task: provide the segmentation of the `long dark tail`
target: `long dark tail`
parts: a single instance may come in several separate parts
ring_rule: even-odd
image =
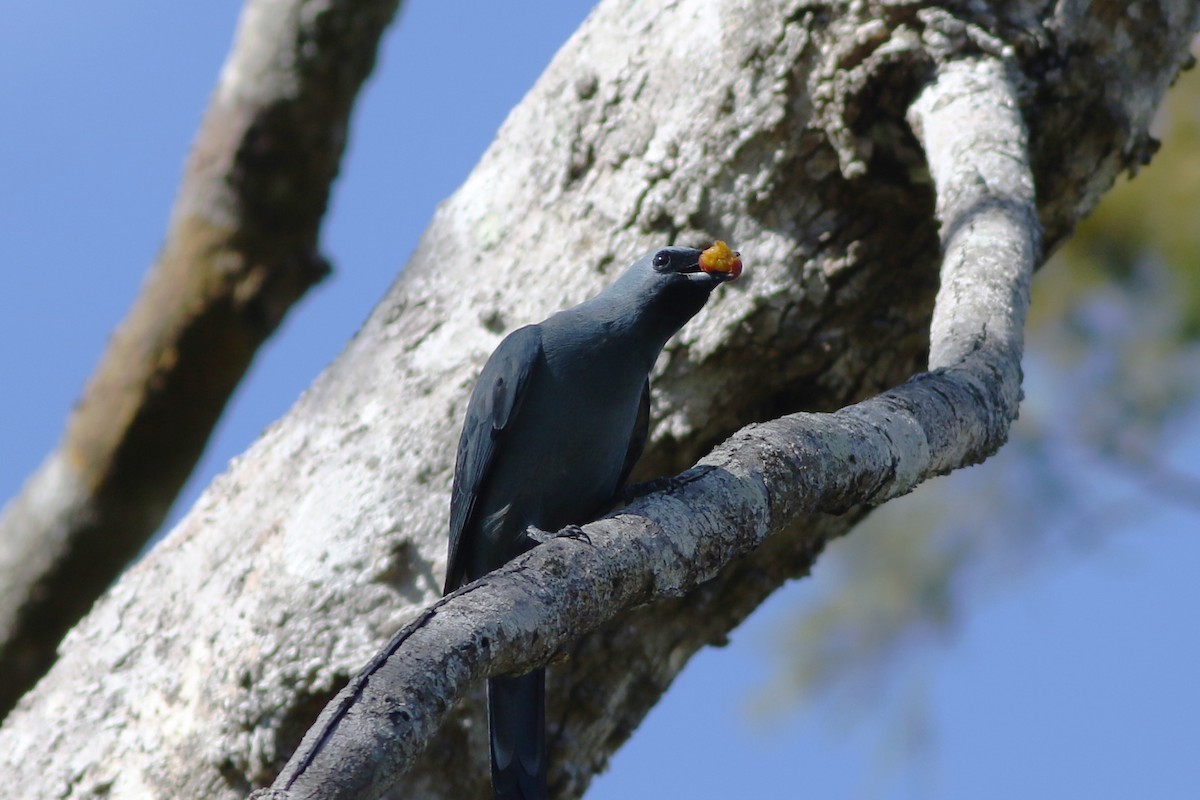
[[[488,679],[489,726],[493,791],[497,800],[543,800],[547,797],[546,778],[547,770],[545,716],[545,669],[537,669],[527,674],[514,677],[505,676]]]

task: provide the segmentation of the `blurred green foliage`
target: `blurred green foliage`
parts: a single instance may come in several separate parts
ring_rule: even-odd
[[[1175,464],[1171,446],[1182,430],[1200,428],[1200,203],[1200,69],[1183,74],[1168,96],[1154,132],[1164,143],[1154,160],[1133,179],[1122,179],[1035,279],[1024,367],[1026,398],[1008,445],[988,463],[941,478],[877,510],[851,535],[833,544],[817,565],[810,598],[771,633],[775,678],[762,689],[753,706],[768,718],[798,704],[838,705],[836,718],[852,720],[891,709],[893,727],[905,730],[887,741],[926,742],[928,721],[912,709],[921,705],[920,661],[952,638],[956,622],[981,596],[1008,589],[1032,568],[1046,568],[1136,521],[1145,505],[1169,501],[1200,506],[1200,466]],[[1116,482],[1129,490],[1110,492],[1097,486]]]

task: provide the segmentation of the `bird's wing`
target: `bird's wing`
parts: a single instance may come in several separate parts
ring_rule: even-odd
[[[648,437],[650,418],[650,383],[648,378],[643,387],[637,414],[617,486],[618,491],[624,485],[642,453]]]
[[[484,366],[469,403],[458,447],[451,502],[449,555],[445,588],[445,594],[465,583],[464,532],[471,522],[475,505],[490,474],[491,466],[506,429],[517,415],[530,378],[541,360],[542,344],[539,326],[531,325],[516,330],[504,339]]]

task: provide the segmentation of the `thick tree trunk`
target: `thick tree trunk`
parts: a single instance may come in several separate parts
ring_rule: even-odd
[[[412,675],[391,690],[388,723],[404,748],[434,736],[416,762],[351,748],[337,767],[388,760],[387,774],[362,772],[374,790],[421,798],[482,796],[487,773],[479,691],[453,709],[436,735],[434,722],[474,677],[543,659],[561,646],[572,658],[551,669],[549,708],[555,796],[577,797],[698,648],[719,641],[781,582],[804,573],[827,539],[844,533],[871,504],[999,447],[1016,407],[1023,281],[1037,256],[1023,146],[1024,121],[1046,243],[1059,241],[1122,169],[1136,167],[1153,148],[1146,129],[1158,100],[1184,60],[1199,11],[1187,0],[1114,4],[1001,2],[958,13],[920,3],[768,3],[691,0],[670,5],[605,2],[558,56],[460,191],[440,209],[406,270],[354,340],[288,414],[218,480],[166,540],[120,580],[65,642],[60,661],[0,728],[3,775],[31,796],[234,797],[272,780],[326,702],[408,621],[455,622],[464,639],[494,631],[495,653],[447,650],[453,670]],[[592,294],[637,254],[669,241],[695,245],[720,236],[741,248],[747,268],[671,345],[655,375],[655,430],[640,473],[676,473],[743,426],[803,409],[833,410],[901,383],[929,363],[943,369],[840,415],[784,419],[742,432],[710,460],[732,474],[735,492],[717,496],[723,476],[710,473],[671,497],[654,499],[625,520],[597,526],[613,556],[558,542],[426,614],[441,582],[453,444],[473,375],[503,332]],[[613,572],[608,610],[540,591],[582,574],[599,575],[645,544],[644,573]],[[943,103],[970,102],[973,79],[999,99],[998,125],[975,131],[970,113],[948,127]],[[557,613],[598,627],[519,630],[524,620]],[[938,216],[947,255],[928,354],[940,256]],[[514,589],[533,605],[505,615],[498,609]],[[289,766],[285,783],[316,765],[320,750]],[[734,528],[727,538],[696,540],[725,521]],[[751,450],[758,467],[733,468]],[[613,618],[610,609],[653,600]],[[861,464],[859,453],[892,455]],[[746,500],[755,481],[769,491]],[[994,159],[1015,163],[1016,180]],[[660,538],[629,538],[637,527]]]

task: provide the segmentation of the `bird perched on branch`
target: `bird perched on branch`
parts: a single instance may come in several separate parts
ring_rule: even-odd
[[[459,444],[451,501],[447,594],[493,570],[545,540],[544,533],[586,523],[611,507],[643,448],[648,432],[650,392],[648,376],[667,340],[704,306],[714,288],[741,275],[741,258],[722,241],[703,251],[680,247],[664,247],[637,260],[612,285],[590,300],[509,334],[486,362],[469,402]],[[532,800],[546,797],[544,667],[523,675],[493,677],[488,682],[489,729],[493,788],[497,799]]]

